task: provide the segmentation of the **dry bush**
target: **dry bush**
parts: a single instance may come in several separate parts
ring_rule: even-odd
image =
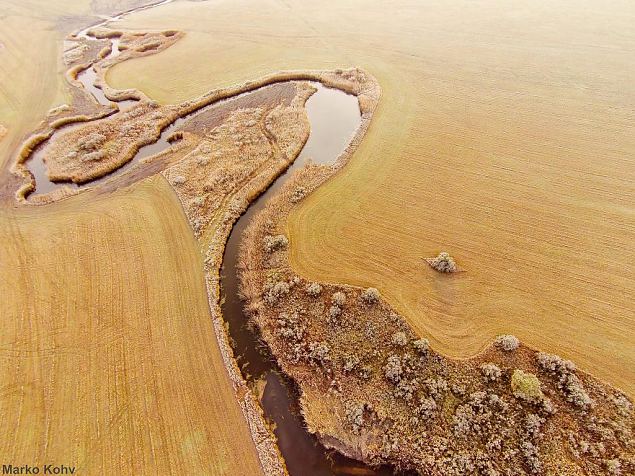
[[[379,291],[375,288],[366,288],[361,294],[360,297],[363,302],[368,305],[375,304],[379,301],[380,295]]]
[[[321,365],[325,365],[331,361],[330,348],[327,343],[322,341],[323,342],[313,342],[309,343],[309,352],[308,356],[310,360]]]
[[[400,382],[403,372],[402,364],[400,357],[394,354],[393,354],[388,357],[385,367],[384,365],[384,374],[387,379],[396,384]]]
[[[318,283],[311,283],[307,285],[305,289],[307,294],[312,297],[316,297],[320,295],[322,291],[322,286]]]
[[[458,271],[457,265],[452,257],[446,252],[440,252],[438,256],[434,258],[427,258],[426,261],[431,267],[437,271],[444,273],[453,273]]]
[[[495,341],[495,345],[506,352],[510,352],[515,350],[519,347],[520,341],[515,336],[511,335],[499,335]]]
[[[280,234],[275,236],[267,235],[263,240],[263,248],[267,254],[272,252],[284,249],[288,246],[288,239],[284,235]]]
[[[274,284],[267,284],[264,289],[263,294],[263,298],[266,303],[272,306],[276,304],[280,298],[289,293],[290,287],[288,283],[284,281],[279,281]]]
[[[172,185],[180,185],[185,184],[187,180],[186,179],[185,177],[181,175],[176,175],[178,176],[174,176],[171,181]]]
[[[344,292],[338,291],[333,294],[331,300],[332,304],[339,307],[343,307],[346,302],[346,296]]]
[[[398,331],[400,332],[395,332],[392,336],[391,340],[392,344],[396,346],[401,347],[405,346],[408,342],[408,339],[405,333],[406,332]]]
[[[423,355],[427,354],[427,353],[429,349],[429,343],[428,339],[422,338],[421,338],[412,342],[413,346],[415,349],[419,354]]]
[[[481,367],[481,371],[483,375],[487,381],[493,382],[497,380],[501,377],[502,373],[501,369],[497,365],[493,363],[484,363]]]

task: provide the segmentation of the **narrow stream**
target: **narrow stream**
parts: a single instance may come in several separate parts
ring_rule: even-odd
[[[43,159],[44,151],[48,141],[44,141],[32,152],[27,162],[27,168],[33,173],[37,189],[30,193],[30,197],[39,194],[47,193],[59,188],[66,187],[76,189],[84,186],[70,182],[53,182],[49,180]],[[137,101],[133,100],[124,100],[116,102],[110,101],[105,95],[101,88],[96,86],[97,75],[94,69],[93,64],[79,72],[76,78],[82,85],[86,91],[90,92],[99,104],[109,106],[116,103],[121,111],[125,111],[131,108]],[[114,175],[121,173],[131,165],[143,158],[164,150],[169,146],[166,139],[173,130],[185,120],[187,116],[179,119],[165,130],[157,142],[142,147],[132,160],[111,174],[87,183],[86,186],[94,186],[110,178]],[[173,0],[165,0],[147,5],[116,15],[108,17],[75,33],[74,37],[90,40],[96,40],[95,36],[89,35],[90,30],[101,27],[109,23],[119,20],[132,13],[156,7],[170,2]],[[120,54],[119,46],[121,38],[109,38],[111,45],[111,51],[104,59],[114,58]],[[82,123],[63,126],[60,130],[66,130],[83,125]]]
[[[361,463],[324,448],[315,437],[307,431],[300,415],[294,389],[289,381],[281,376],[281,372],[248,323],[248,319],[243,310],[243,303],[238,297],[239,284],[236,270],[238,250],[243,233],[253,216],[260,211],[290,176],[310,160],[316,163],[327,164],[333,163],[351,140],[361,121],[357,97],[317,84],[318,90],[305,104],[311,126],[310,136],[301,153],[288,170],[275,181],[263,195],[250,205],[246,213],[235,223],[226,246],[221,275],[221,306],[224,319],[229,323],[229,332],[235,344],[234,349],[243,373],[249,381],[264,379],[266,383],[262,404],[266,417],[275,424],[275,435],[291,476],[368,475],[393,475],[391,468],[372,469]]]

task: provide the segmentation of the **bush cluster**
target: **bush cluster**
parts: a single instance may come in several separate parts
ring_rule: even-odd
[[[268,235],[263,238],[263,248],[266,253],[272,253],[272,252],[284,249],[288,246],[288,240],[285,235],[280,234],[274,236]]]
[[[266,303],[270,305],[276,304],[279,299],[290,292],[290,287],[288,283],[284,281],[280,281],[273,284],[269,284],[265,285],[263,293],[263,298]]]
[[[290,314],[286,313],[280,313],[277,320],[278,324],[278,333],[282,336],[297,341],[301,341],[305,334],[306,330],[305,326],[301,323],[300,318],[297,312],[294,312]]]
[[[332,305],[329,309],[328,320],[331,323],[337,322],[343,310],[343,307],[346,301],[346,296],[343,292],[339,291],[332,294],[331,301]]]
[[[362,292],[360,297],[361,297],[362,302],[369,305],[374,304],[378,302],[380,298],[380,294],[378,290],[375,288],[370,287],[372,288],[368,288]]]
[[[519,346],[520,342],[515,336],[511,335],[499,335],[495,341],[495,345],[501,349],[508,352],[516,350]]]
[[[576,368],[574,363],[569,360],[566,360],[556,355],[540,352],[536,354],[539,366],[557,378],[557,387],[565,394],[565,399],[577,407],[583,410],[589,409],[594,403],[585,390],[583,385],[575,373]]]
[[[434,258],[430,258],[426,260],[431,267],[437,271],[444,273],[452,273],[457,271],[458,269],[454,260],[447,252],[440,252],[438,256]]]
[[[330,348],[327,343],[322,341],[323,342],[311,342],[309,345],[309,352],[308,356],[310,360],[321,365],[324,365],[331,361]]]

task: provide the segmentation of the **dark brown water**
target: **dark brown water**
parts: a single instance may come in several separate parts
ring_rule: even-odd
[[[256,380],[272,369],[271,363],[261,355],[257,347],[257,342],[247,328],[247,319],[243,314],[243,303],[238,297],[239,286],[236,271],[238,249],[242,235],[252,217],[264,208],[268,199],[275,194],[290,176],[310,160],[322,164],[331,164],[348,145],[359,125],[361,120],[357,98],[339,90],[327,88],[319,84],[312,83],[319,89],[307,100],[306,108],[311,128],[310,135],[302,151],[286,172],[282,175],[255,201],[250,205],[246,212],[234,225],[226,245],[221,276],[221,294],[224,300],[222,307],[224,318],[230,323],[230,331],[235,342],[244,367],[244,372]]]
[[[291,476],[366,475],[391,475],[395,472],[389,468],[373,469],[325,448],[306,429],[297,404],[297,395],[292,383],[282,377],[278,367],[249,324],[247,316],[243,313],[243,304],[238,297],[238,278],[236,273],[237,253],[241,238],[252,217],[264,207],[266,203],[295,171],[311,160],[316,163],[331,164],[347,146],[358,128],[361,120],[357,98],[339,90],[327,88],[319,84],[314,85],[319,89],[307,102],[306,107],[311,127],[310,136],[301,153],[287,171],[277,179],[263,195],[249,206],[247,211],[234,225],[225,250],[221,280],[221,305],[224,319],[229,323],[229,332],[235,344],[234,348],[244,375],[248,381],[265,380],[266,384],[261,403],[267,418],[275,424],[274,432]]]

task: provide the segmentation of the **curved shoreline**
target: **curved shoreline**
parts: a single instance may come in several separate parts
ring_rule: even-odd
[[[309,344],[306,334],[321,336],[336,333],[314,313],[315,300],[300,291],[312,283],[296,273],[289,261],[289,250],[293,243],[267,256],[260,244],[265,237],[280,233],[287,235],[286,221],[291,210],[297,206],[294,193],[301,189],[305,197],[330,179],[348,162],[367,128],[376,102],[356,140],[342,153],[333,167],[314,165],[305,167],[295,174],[252,221],[247,230],[240,249],[241,267],[240,271],[241,293],[245,298],[246,306],[263,339],[285,374],[294,381],[300,390],[304,417],[309,428],[325,445],[368,464],[390,463],[407,468],[422,470],[408,452],[382,457],[370,436],[380,430],[372,425],[359,437],[344,416],[346,398],[337,399],[339,384],[348,389],[341,394],[353,398],[368,398],[373,401],[359,414],[374,421],[383,421],[377,409],[379,405],[384,415],[392,405],[383,406],[370,396],[372,392],[367,388],[356,393],[350,382],[337,379],[343,372],[337,369],[335,360],[316,361],[304,351],[291,350],[288,339],[281,338],[279,333],[296,332],[296,347]],[[480,383],[478,365],[489,365],[487,361],[495,362],[492,372],[502,372],[513,390],[516,368],[539,375],[545,395],[540,411],[550,438],[544,463],[527,457],[528,464],[547,465],[566,474],[577,474],[573,468],[564,469],[564,455],[568,447],[562,432],[579,424],[587,431],[580,431],[579,438],[590,438],[588,428],[595,428],[591,421],[608,421],[624,432],[635,432],[632,403],[622,391],[582,370],[562,370],[558,378],[571,380],[571,389],[555,386],[547,366],[539,359],[550,359],[558,365],[575,367],[572,363],[522,344],[512,353],[501,352],[501,343],[496,339],[475,355],[467,358],[451,358],[430,349],[427,355],[461,372],[472,372],[471,382]],[[406,320],[395,312],[381,297],[375,306],[392,316],[395,327],[411,339],[418,338]],[[337,338],[329,339],[325,352],[344,354],[352,349],[360,337],[352,333],[346,341],[331,345]],[[320,288],[356,296],[364,294],[361,288],[340,283],[319,282]],[[614,464],[608,455],[603,464],[595,452],[592,458],[587,456],[582,464],[590,474],[605,474],[599,467]],[[498,385],[497,389],[521,409],[525,401],[508,387]],[[625,447],[622,464],[626,468],[635,453],[635,448]],[[270,275],[278,276],[281,294],[270,294],[274,283],[268,279]],[[374,343],[373,349],[395,347],[389,340]],[[365,309],[356,299],[349,312],[357,318],[357,311]],[[301,316],[284,324],[280,316],[297,315]],[[332,400],[325,397],[334,389],[327,383],[337,381]],[[551,399],[557,402],[558,414],[553,417]],[[532,402],[526,409],[516,411],[520,415],[531,413]],[[322,300],[318,299],[318,306],[329,306]],[[382,321],[377,327],[393,325]],[[425,466],[425,471],[433,471],[430,466]],[[463,398],[454,393],[453,398]],[[350,374],[347,379],[356,379]],[[321,403],[326,398],[330,403]],[[331,413],[332,419],[324,416]]]

